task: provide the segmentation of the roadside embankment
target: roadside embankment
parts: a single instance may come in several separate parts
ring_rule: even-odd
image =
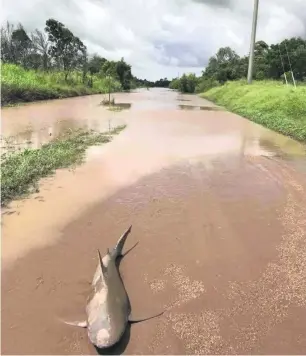
[[[63,72],[47,72],[31,70],[27,70],[17,65],[3,63],[1,70],[1,105],[4,106],[21,102],[30,102],[40,100],[54,99],[94,94],[105,93],[108,91],[108,78],[102,78],[95,76],[86,79],[87,85],[83,83],[82,73],[78,72],[72,72],[66,81]],[[113,91],[117,91],[121,90],[121,84],[113,79],[111,85]]]
[[[82,163],[85,155],[86,149],[90,146],[103,144],[111,141],[113,135],[117,134],[126,127],[120,126],[109,132],[105,133],[100,133],[81,129],[67,132],[56,139],[42,146],[38,149],[27,149],[21,152],[10,152],[2,154],[1,159],[1,205],[4,206],[12,200],[30,193],[36,186],[40,178],[47,176],[55,172],[56,169],[69,167]]]
[[[273,130],[301,141],[306,142],[306,86],[299,86],[295,89],[292,85],[288,87],[281,83],[273,81],[254,81],[250,86],[244,81],[237,81],[233,82],[229,82],[222,86],[213,88],[201,94],[201,96],[223,106],[227,109],[266,127]]]

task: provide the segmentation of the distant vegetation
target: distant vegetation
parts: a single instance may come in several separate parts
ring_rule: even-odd
[[[170,82],[165,79],[154,82],[138,79],[132,75],[131,66],[122,58],[118,61],[111,61],[96,54],[90,55],[84,43],[63,24],[53,19],[47,19],[44,31],[36,30],[30,33],[26,31],[22,24],[15,25],[8,23],[1,28],[1,52],[2,74],[1,82],[2,86],[1,97],[3,105],[20,101],[29,101],[53,98],[57,98],[97,93],[102,93],[133,89],[139,86],[149,87],[156,86],[164,86],[168,87]]]
[[[139,79],[135,77],[133,80],[134,87],[144,87],[148,88],[155,87],[168,88],[170,84],[171,81],[166,78],[160,79],[154,82],[153,81],[149,81],[145,79]]]
[[[225,107],[231,111],[250,119],[255,122],[281,133],[301,141],[306,141],[306,86],[298,86],[296,89],[292,86],[284,86],[281,82],[271,81],[254,81],[250,86],[243,80],[229,82],[224,85],[211,89],[203,94],[203,96]]]
[[[210,58],[208,64],[200,77],[197,77],[193,74],[185,74],[180,78],[174,79],[170,84],[170,88],[176,89],[183,93],[203,93],[201,95],[230,110],[269,128],[302,141],[306,141],[306,41],[301,38],[292,38],[270,46],[262,41],[258,41],[255,46],[254,69],[254,82],[249,86],[246,81],[248,66],[248,56],[240,57],[231,47],[220,48],[216,54]],[[294,89],[291,68],[297,87]]]
[[[282,41],[278,44],[273,44],[270,46],[263,41],[257,41],[255,47],[254,70],[254,80],[277,80],[285,83],[285,80],[292,84],[293,80],[290,72],[291,68],[295,79],[298,84],[306,83],[306,40],[296,37]],[[209,59],[208,64],[200,77],[197,77],[193,74],[185,74],[180,78],[174,79],[170,84],[170,88],[175,89],[185,93],[203,92],[213,87],[221,85],[228,81],[233,81],[246,78],[248,66],[248,56],[240,57],[234,50],[229,47],[219,48],[218,53]]]
[[[109,61],[96,55],[90,56],[84,43],[77,37],[63,24],[53,19],[46,20],[45,32],[36,29],[31,33],[27,32],[21,24],[16,27],[8,22],[1,30],[2,93],[1,91],[2,104],[6,104],[21,101],[29,101],[52,98],[56,98],[120,90],[130,90],[132,78],[131,66],[126,63],[123,58],[119,61]]]

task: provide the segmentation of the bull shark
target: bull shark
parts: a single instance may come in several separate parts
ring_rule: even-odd
[[[87,319],[83,321],[79,321],[71,322],[65,321],[65,324],[87,328],[88,336],[92,344],[99,349],[109,348],[119,342],[125,331],[128,323],[136,323],[151,319],[162,315],[164,311],[149,317],[135,320],[131,318],[131,307],[129,299],[123,283],[118,269],[117,260],[120,257],[124,257],[135,245],[123,255],[122,252],[125,242],[131,230],[131,225],[122,235],[119,239],[115,247],[110,252],[108,248],[106,255],[102,258],[98,249],[98,263],[91,285],[91,291],[87,299],[86,311]]]

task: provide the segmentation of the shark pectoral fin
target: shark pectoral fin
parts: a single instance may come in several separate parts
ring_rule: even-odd
[[[137,242],[135,242],[137,243],[133,245],[135,246],[133,246],[123,254],[120,255],[121,258],[125,257],[128,253],[138,245],[139,241]]]
[[[86,320],[84,321],[76,321],[72,322],[64,321],[64,323],[70,325],[79,327],[86,328],[87,326],[87,322]]]
[[[146,321],[150,319],[152,319],[156,317],[161,316],[163,313],[164,315],[164,311],[161,312],[155,315],[141,319],[135,319],[130,315],[128,320],[130,324],[131,323],[136,323]]]

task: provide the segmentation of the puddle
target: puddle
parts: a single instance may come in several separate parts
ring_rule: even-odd
[[[188,105],[180,104],[179,107],[182,110],[189,110],[193,111],[196,110],[213,111],[222,111],[224,110],[220,107],[214,106],[206,106]]]
[[[177,101],[192,101],[190,99],[180,98],[178,98]]]
[[[125,123],[122,119],[113,117],[110,113],[106,118],[86,120],[66,119],[54,121],[48,125],[38,128],[36,128],[34,124],[29,125],[25,130],[18,132],[13,135],[1,135],[0,139],[1,153],[12,153],[18,151],[22,151],[26,149],[38,149],[43,145],[55,139],[65,132],[70,129],[74,130],[79,129],[92,130],[100,132],[106,132],[116,127]]]
[[[292,140],[288,137],[277,135],[277,140],[272,140],[270,136],[264,137],[259,137],[259,143],[263,150],[273,152],[274,157],[280,158],[289,162],[298,170],[305,173],[306,171],[306,163],[305,159],[306,153],[306,146],[301,143],[298,143]],[[273,135],[273,133],[270,134]]]

